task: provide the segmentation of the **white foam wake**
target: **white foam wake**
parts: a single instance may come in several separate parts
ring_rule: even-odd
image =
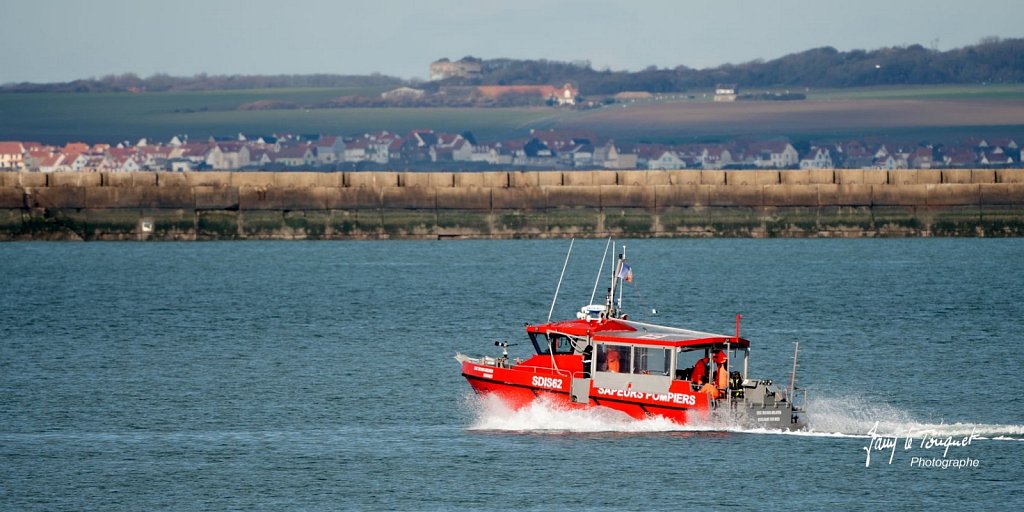
[[[678,429],[679,425],[667,419],[658,417],[642,420],[636,420],[621,412],[601,407],[587,408],[570,408],[545,398],[538,399],[516,411],[494,395],[484,395],[470,399],[470,406],[476,416],[470,430],[551,432],[555,433],[566,432],[585,433],[608,432],[651,432],[668,431]]]
[[[632,433],[671,432],[731,432],[755,434],[774,434],[821,437],[869,437],[873,427],[877,435],[908,436],[920,437],[925,434],[942,437],[975,435],[980,438],[1024,441],[1024,425],[1007,425],[972,423],[932,423],[919,421],[906,412],[887,404],[880,404],[857,398],[834,398],[820,397],[810,402],[805,418],[808,424],[807,429],[800,431],[788,431],[760,428],[749,428],[732,419],[723,417],[694,418],[684,425],[659,417],[638,420],[620,412],[604,408],[582,408],[570,407],[543,398],[517,410],[510,407],[494,395],[472,396],[466,400],[474,416],[470,430],[546,433],[596,433],[609,432]]]
[[[879,436],[904,436],[919,437],[925,434],[938,437],[975,435],[981,438],[1024,441],[1024,425],[1013,425],[960,422],[949,423],[920,420],[909,413],[893,406],[857,397],[820,397],[809,401],[806,415],[809,432],[839,434],[868,437],[872,429]]]

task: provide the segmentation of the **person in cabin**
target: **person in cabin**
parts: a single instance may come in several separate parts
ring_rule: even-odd
[[[721,351],[714,351],[713,360],[716,364],[716,367],[712,381],[704,385],[699,392],[709,393],[711,399],[716,399],[720,398],[728,387],[729,372],[727,366],[727,357],[725,353]]]
[[[696,385],[700,385],[706,383],[706,377],[709,360],[707,356],[705,356],[698,360],[695,364],[690,373],[690,381]]]
[[[593,345],[588,344],[583,351],[582,355],[583,373],[583,378],[591,378],[591,369],[593,358]]]
[[[607,356],[607,371],[617,373],[621,371],[620,360],[620,355],[618,351],[613,349],[609,349]]]

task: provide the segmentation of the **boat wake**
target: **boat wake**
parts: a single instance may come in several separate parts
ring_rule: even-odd
[[[469,430],[550,433],[593,433],[612,432],[633,433],[678,431],[682,426],[665,418],[657,417],[641,420],[636,420],[621,412],[604,408],[584,408],[568,407],[543,397],[517,410],[509,406],[495,395],[471,395],[468,399],[469,407],[476,417]]]
[[[887,404],[875,402],[857,397],[821,397],[810,401],[807,414],[809,434],[819,433],[860,437],[870,437],[872,431],[880,436],[921,437],[926,434],[933,437],[962,436],[974,435],[982,439],[1011,440],[1024,441],[1024,425],[1010,425],[961,422],[947,423],[943,421],[936,422],[918,419],[908,412]]]
[[[879,436],[919,437],[926,434],[936,437],[976,435],[979,439],[1024,441],[1024,425],[1008,425],[969,423],[931,423],[918,420],[908,413],[892,406],[855,398],[818,398],[811,401],[807,415],[807,430],[795,431],[746,427],[731,418],[723,417],[697,418],[684,425],[659,417],[637,420],[617,411],[603,408],[583,408],[569,407],[543,398],[517,410],[510,407],[494,395],[472,396],[466,399],[474,417],[470,430],[481,431],[548,433],[587,433],[722,432],[820,437],[870,437],[872,429]]]

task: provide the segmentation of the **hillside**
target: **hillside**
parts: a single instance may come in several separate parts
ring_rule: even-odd
[[[671,69],[652,67],[636,72],[593,69],[589,62],[570,63],[545,60],[528,60],[463,58],[481,63],[481,74],[471,79],[454,78],[426,84],[378,74],[363,76],[322,74],[310,75],[238,76],[199,75],[192,77],[172,77],[161,73],[144,79],[133,74],[116,75],[51,84],[18,83],[0,86],[0,92],[149,92],[299,88],[392,88],[409,85],[434,89],[447,85],[575,84],[585,96],[607,95],[625,91],[678,92],[708,88],[720,83],[739,84],[743,87],[838,88],[896,85],[979,84],[1005,84],[1024,83],[1024,39],[989,38],[974,45],[942,52],[925,48],[921,45],[841,52],[831,47],[817,48],[771,60],[722,65],[714,68],[694,69],[681,65]]]
[[[830,47],[817,48],[767,61],[759,60],[741,64],[726,64],[719,67],[699,70],[681,66],[670,69],[650,68],[637,72],[596,71],[587,63],[570,63],[547,61],[521,61],[502,59],[481,61],[481,77],[468,82],[486,84],[573,83],[586,95],[606,95],[624,91],[673,92],[711,88],[720,83],[740,84],[744,87],[842,88],[893,85],[984,84],[1024,83],[1024,39],[992,39],[973,46],[942,52],[926,49],[920,45],[842,52]]]

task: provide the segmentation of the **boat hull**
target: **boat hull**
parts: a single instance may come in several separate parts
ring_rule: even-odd
[[[467,359],[462,361],[462,374],[476,394],[496,396],[513,409],[522,408],[539,399],[547,399],[558,406],[570,408],[600,407],[619,411],[635,419],[662,417],[682,425],[697,423],[712,425],[723,419],[726,424],[755,428],[784,429],[799,429],[805,426],[790,403],[765,399],[768,395],[758,383],[744,392],[719,400],[711,400],[707,394],[690,390],[688,381],[675,381],[668,392],[648,392],[629,389],[614,389],[597,386],[589,379],[583,379],[568,372],[541,367],[519,367],[503,365],[499,362]]]
[[[684,425],[691,417],[706,417],[709,409],[707,397],[697,393],[647,393],[601,388],[588,382],[586,393],[573,393],[571,376],[564,373],[543,371],[541,367],[524,369],[493,366],[466,361],[462,367],[462,374],[476,393],[495,395],[513,409],[519,409],[543,397],[561,406],[573,408],[602,407],[622,412],[636,419],[641,419],[660,416]],[[581,399],[580,395],[586,395],[587,399]]]

